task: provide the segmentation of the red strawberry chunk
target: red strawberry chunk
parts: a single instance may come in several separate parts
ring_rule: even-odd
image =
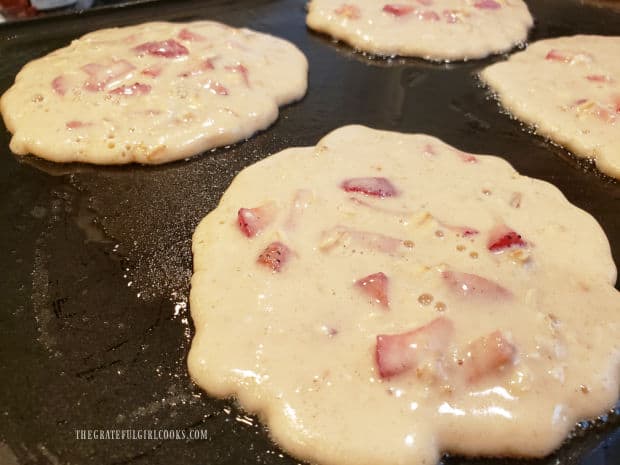
[[[144,84],[137,82],[129,86],[123,85],[118,87],[110,91],[111,94],[121,95],[125,96],[144,95],[149,94],[151,90],[151,86],[147,84]]]
[[[432,144],[429,143],[425,145],[423,152],[425,155],[436,156],[437,154]]]
[[[556,49],[551,49],[547,54],[545,57],[546,60],[557,61],[566,62],[570,61],[570,58],[568,57],[563,53]]]
[[[222,95],[224,96],[229,95],[229,91],[227,87],[216,81],[212,81],[210,79],[207,83],[206,88],[210,89],[212,92],[218,95]]]
[[[371,196],[383,198],[388,197],[393,197],[398,195],[398,192],[394,185],[386,178],[382,177],[365,177],[363,178],[353,178],[343,181],[340,186],[345,192],[359,192]]]
[[[448,346],[454,335],[454,327],[452,321],[444,317],[439,317],[425,325],[410,331],[398,334],[386,335],[378,335],[376,339],[375,358],[380,378],[387,378],[398,375],[414,368],[424,360],[440,357],[448,350]]]
[[[345,17],[349,19],[355,20],[361,18],[361,12],[358,6],[348,4],[343,4],[334,11],[337,15]]]
[[[146,76],[153,77],[153,78],[158,77],[161,73],[163,69],[163,67],[161,66],[155,65],[146,68],[141,71],[141,74]]]
[[[184,28],[179,32],[178,37],[180,40],[193,41],[204,41],[206,38],[203,36],[186,28]]]
[[[617,117],[616,112],[607,107],[597,104],[594,109],[594,115],[599,119],[604,122],[609,123],[614,123]]]
[[[414,9],[411,5],[397,4],[387,4],[383,6],[383,11],[398,17],[407,15],[411,13]]]
[[[215,69],[214,62],[215,62],[215,58],[206,58],[202,63],[201,67],[205,70],[211,70]]]
[[[238,217],[238,225],[242,233],[247,237],[253,237],[266,228],[273,220],[275,216],[275,207],[270,204],[250,209],[244,208],[239,209],[237,217]]]
[[[462,367],[464,371],[465,378],[468,383],[474,383],[483,378],[498,372],[505,366],[512,364],[517,351],[514,345],[507,340],[499,330],[497,330],[487,335],[479,338],[468,345],[467,350],[467,355],[463,362]]]
[[[493,10],[501,8],[501,4],[500,4],[494,0],[481,0],[474,3],[474,7],[475,7],[479,9],[489,9]]]
[[[379,272],[367,276],[356,281],[356,286],[363,292],[371,298],[371,302],[377,303],[386,309],[389,307],[388,288],[388,277],[383,272]]]
[[[510,248],[517,247],[524,247],[528,244],[522,239],[522,236],[504,224],[499,224],[490,231],[487,246],[489,250],[496,253],[500,253]]]
[[[611,80],[608,76],[604,75],[589,75],[585,77],[588,81],[595,82],[610,82]]]
[[[480,233],[474,228],[466,226],[451,225],[443,222],[438,222],[442,227],[456,233],[457,236],[465,238],[468,237],[472,237]]]
[[[246,86],[250,87],[249,76],[249,71],[244,65],[240,64],[233,66],[225,66],[225,69],[232,72],[241,74],[243,80]]]
[[[66,128],[71,130],[80,128],[90,126],[93,124],[77,120],[70,120],[72,121],[68,121],[65,125]]]
[[[462,237],[471,237],[476,235],[480,232],[479,231],[473,228],[456,226],[452,228],[456,231],[457,231],[457,235],[459,235]]]
[[[588,63],[592,61],[592,56],[587,53],[582,53],[571,51],[563,51],[555,49],[551,49],[545,57],[546,60],[555,61],[574,64],[579,63]]]
[[[478,161],[477,157],[475,155],[465,152],[459,150],[455,150],[456,155],[464,162],[467,163],[477,163]]]
[[[53,79],[51,85],[54,92],[61,96],[65,95],[69,87],[68,79],[64,76],[60,75]]]
[[[84,65],[81,69],[89,76],[84,85],[85,89],[94,92],[104,90],[107,86],[115,84],[131,76],[132,72],[136,67],[126,60],[115,60],[107,64],[91,63]]]
[[[283,243],[276,241],[267,246],[257,259],[257,263],[270,269],[274,272],[280,272],[282,268],[286,263],[290,257],[291,253],[290,249]]]
[[[438,21],[440,20],[440,16],[434,11],[429,10],[425,10],[417,13],[418,20],[419,19],[425,21]]]
[[[492,281],[475,274],[453,271],[443,271],[441,274],[444,281],[448,288],[454,293],[463,297],[473,297],[493,299],[501,298],[502,299],[511,298],[512,294],[509,290]]]
[[[173,39],[169,39],[164,41],[157,41],[147,42],[137,46],[132,49],[135,52],[142,55],[146,54],[168,58],[175,58],[189,54],[189,50],[183,45]]]
[[[208,58],[201,62],[199,66],[182,72],[177,76],[181,77],[185,77],[194,76],[202,74],[206,71],[209,71],[215,69],[214,63],[216,58]]]

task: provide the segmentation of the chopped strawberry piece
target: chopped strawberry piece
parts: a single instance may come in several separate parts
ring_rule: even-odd
[[[112,62],[104,64],[96,63],[91,63],[84,65],[81,69],[89,76],[84,85],[85,89],[94,92],[104,90],[107,86],[115,84],[131,76],[132,72],[136,67],[126,60],[113,60]]]
[[[453,150],[456,154],[463,162],[468,163],[477,163],[478,161],[477,157],[475,155],[465,152],[458,150]]]
[[[68,79],[64,76],[60,75],[53,79],[51,84],[54,91],[56,93],[61,96],[65,95],[69,87]]]
[[[398,192],[394,185],[386,178],[380,177],[367,177],[365,178],[353,178],[343,181],[340,186],[345,192],[359,192],[371,196],[383,198],[388,197],[393,197],[398,195]]]
[[[467,227],[461,227],[457,226],[452,228],[457,231],[457,235],[459,235],[462,237],[471,237],[476,235],[480,232],[479,231],[475,229]]]
[[[203,41],[207,39],[203,36],[186,28],[184,28],[179,32],[178,37],[180,40],[191,41]]]
[[[561,52],[560,51],[555,49],[551,49],[547,54],[545,57],[546,60],[557,61],[566,62],[570,61],[570,58],[569,58]]]
[[[198,75],[202,74],[206,71],[209,71],[215,69],[214,63],[215,59],[213,58],[208,58],[201,63],[200,66],[183,72],[178,75],[180,77],[186,77]]]
[[[555,49],[551,49],[544,58],[547,60],[573,64],[578,63],[588,63],[592,61],[592,56],[589,54],[570,51],[562,51]]]
[[[298,189],[295,193],[289,213],[285,225],[287,229],[291,230],[295,229],[304,212],[310,205],[314,199],[314,195],[312,191],[307,189]]]
[[[375,250],[384,253],[393,253],[395,252],[404,245],[404,241],[399,239],[381,234],[363,231],[350,230],[348,233],[351,237],[351,238],[362,246],[370,250]]]
[[[514,247],[524,247],[528,244],[522,239],[522,236],[504,224],[499,224],[490,231],[487,246],[488,250],[498,253],[502,252],[507,249]]]
[[[154,65],[146,68],[141,71],[141,74],[147,76],[155,78],[159,76],[163,70],[163,67],[158,65]]]
[[[436,358],[446,352],[454,334],[454,327],[452,321],[444,317],[439,317],[425,325],[410,331],[398,334],[386,335],[378,335],[376,339],[375,358],[380,378],[388,378],[402,373],[414,368],[425,359]]]
[[[229,92],[227,88],[219,83],[217,83],[217,82],[213,84],[211,88],[219,95],[229,95]]]
[[[203,61],[201,66],[203,70],[211,70],[215,69],[214,62],[215,62],[215,58],[208,58]]]
[[[617,118],[616,113],[617,112],[610,109],[599,104],[594,107],[594,115],[600,120],[606,123],[611,123],[615,122],[616,118]]]
[[[282,268],[286,263],[291,255],[291,251],[285,244],[276,241],[267,246],[257,259],[257,263],[270,269],[275,272],[280,272]]]
[[[71,130],[80,128],[93,125],[91,124],[93,123],[87,123],[82,121],[76,120],[73,120],[69,121],[65,124],[66,128]]]
[[[214,93],[218,95],[222,95],[224,96],[229,95],[229,91],[227,87],[216,81],[212,81],[210,80],[206,83],[205,87],[210,90]]]
[[[334,11],[337,15],[345,17],[349,19],[355,20],[361,18],[361,12],[358,6],[348,4],[343,4]]]
[[[383,213],[398,216],[408,216],[412,214],[412,212],[404,210],[394,209],[387,208],[373,204],[362,199],[357,198],[352,196],[348,200],[357,205],[362,206],[369,209]]]
[[[441,274],[444,281],[450,290],[454,293],[464,297],[476,297],[492,299],[500,298],[504,299],[512,297],[512,293],[507,289],[492,281],[475,274],[453,271],[443,271]]]
[[[497,372],[503,367],[512,363],[516,352],[515,346],[508,341],[498,329],[488,335],[478,338],[467,346],[467,355],[463,362],[462,366],[466,380],[470,383],[475,383],[480,379]]]
[[[133,51],[141,55],[145,54],[169,58],[175,58],[189,54],[189,50],[183,45],[173,39],[167,39],[169,40],[147,42],[133,48]]]
[[[440,20],[440,16],[434,11],[428,10],[423,10],[425,11],[418,12],[417,15],[418,19],[425,21],[438,21]]]
[[[384,12],[391,14],[395,16],[404,16],[410,14],[414,9],[411,5],[397,4],[386,4],[383,8]]]
[[[322,251],[327,251],[349,240],[366,249],[388,254],[396,253],[402,247],[413,247],[413,242],[403,240],[377,233],[365,231],[356,230],[340,226],[338,226],[323,232],[321,243],[319,247]]]
[[[127,96],[141,95],[145,95],[149,94],[151,90],[151,86],[147,84],[143,84],[138,82],[136,82],[130,86],[124,85],[120,86],[110,91],[111,94]]]
[[[423,153],[426,155],[434,156],[437,155],[433,145],[429,143],[425,145]]]
[[[244,65],[240,64],[233,66],[225,66],[225,69],[232,72],[241,74],[243,80],[246,86],[250,87],[249,76],[249,71]]]
[[[489,9],[493,10],[501,8],[501,4],[494,0],[481,0],[474,3],[474,7],[478,8],[479,9]]]
[[[464,238],[467,237],[472,237],[480,233],[474,228],[466,226],[460,226],[452,225],[442,222],[438,222],[442,227],[454,232],[459,236]]]
[[[442,15],[445,19],[447,23],[452,24],[459,22],[460,18],[458,12],[455,10],[445,9],[442,11]]]
[[[610,82],[611,80],[608,76],[604,75],[590,75],[586,76],[586,79],[592,82]]]
[[[356,286],[371,298],[371,302],[374,302],[380,305],[386,309],[389,307],[388,290],[388,277],[383,272],[379,272],[367,276],[356,281]]]
[[[620,98],[616,98],[613,102],[604,104],[583,98],[582,98],[575,101],[570,107],[572,109],[576,109],[577,113],[580,114],[594,116],[598,119],[606,123],[614,123],[617,118],[617,114],[620,113]]]
[[[270,225],[274,219],[276,213],[274,205],[270,203],[259,207],[249,209],[247,208],[241,208],[238,212],[238,225],[242,233],[247,237],[253,237]]]

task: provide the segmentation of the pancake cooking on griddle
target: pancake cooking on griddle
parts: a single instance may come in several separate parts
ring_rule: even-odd
[[[6,126],[13,134],[10,147],[13,152],[22,155],[30,153],[55,162],[84,162],[96,164],[123,164],[132,163],[159,164],[192,156],[209,149],[238,142],[267,127],[276,120],[279,106],[300,99],[306,92],[307,63],[303,54],[291,43],[273,36],[209,21],[189,23],[148,23],[134,26],[96,31],[74,41],[68,46],[27,64],[16,77],[15,84],[1,97],[0,107]]]
[[[547,137],[571,150],[576,156],[593,160],[601,171],[620,180],[620,52],[620,37],[578,35],[577,36],[543,40],[530,45],[526,51],[513,55],[509,60],[489,66],[481,74],[482,79],[496,92],[501,103],[514,115],[534,127],[537,133]]]
[[[243,407],[262,416],[276,442],[300,459],[319,464],[435,464],[443,452],[471,455],[541,457],[557,448],[577,421],[605,413],[617,399],[620,362],[620,296],[614,288],[617,273],[604,232],[592,216],[570,204],[552,184],[520,175],[501,158],[468,154],[429,136],[378,131],[350,125],[331,132],[314,147],[290,148],[252,165],[237,176],[217,207],[201,222],[193,236],[194,268],[189,306],[196,330],[189,356],[189,372],[198,385],[217,397],[236,396]]]
[[[307,25],[314,30],[325,33],[354,47],[360,51],[389,56],[415,56],[437,61],[464,60],[484,57],[491,54],[507,51],[525,40],[533,21],[526,4],[521,0],[422,0],[391,3],[372,0],[347,0],[343,1],[323,0],[313,0],[308,3]]]

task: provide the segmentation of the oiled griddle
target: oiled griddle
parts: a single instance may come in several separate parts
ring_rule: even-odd
[[[608,234],[616,261],[620,263],[620,185],[571,157],[567,152],[524,130],[518,123],[502,113],[474,77],[481,68],[505,56],[466,63],[432,64],[419,60],[370,60],[304,28],[304,1],[160,1],[67,17],[57,17],[0,26],[0,93],[8,88],[21,66],[87,32],[104,27],[133,24],[149,20],[183,20],[212,19],[275,34],[298,44],[310,62],[309,92],[303,101],[283,109],[277,124],[247,142],[160,167],[97,168],[84,165],[56,165],[31,158],[15,158],[8,150],[9,135],[0,130],[0,297],[0,464],[214,464],[293,464],[298,462],[277,449],[255,419],[247,420],[231,401],[214,400],[201,393],[187,377],[185,361],[192,332],[186,304],[191,273],[191,234],[201,218],[212,209],[238,170],[285,147],[315,144],[322,135],[344,124],[360,123],[379,128],[431,134],[467,151],[504,155],[521,173],[551,181],[574,203],[593,214]],[[567,0],[533,0],[528,3],[537,21],[530,40],[579,33],[620,34],[620,13]],[[445,459],[448,464],[617,465],[620,461],[620,421],[616,413],[605,423],[580,432],[553,456],[539,461]],[[199,441],[77,441],[75,429],[198,428],[208,430],[209,439]]]

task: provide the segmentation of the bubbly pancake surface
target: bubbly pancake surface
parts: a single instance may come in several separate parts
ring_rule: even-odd
[[[218,205],[199,225],[193,237],[194,271],[189,305],[196,330],[188,360],[190,374],[197,384],[214,396],[236,396],[243,407],[262,416],[276,442],[298,458],[322,464],[434,464],[443,451],[470,455],[541,456],[557,448],[578,419],[593,417],[613,406],[618,394],[620,296],[613,287],[616,271],[605,234],[591,216],[570,204],[556,188],[547,183],[520,175],[501,158],[464,153],[432,137],[378,131],[359,126],[346,126],[327,135],[315,147],[287,149],[241,171]]]
[[[156,22],[127,27],[101,30],[85,35],[68,46],[27,64],[16,77],[15,84],[1,97],[0,107],[6,126],[13,134],[10,149],[19,155],[29,153],[57,162],[78,161],[99,164],[122,164],[134,162],[157,164],[191,156],[208,149],[237,142],[268,126],[278,117],[278,106],[302,98],[307,88],[307,60],[293,44],[279,38],[245,29],[236,29],[210,20],[188,23]]]
[[[508,50],[525,40],[533,20],[525,3],[521,0],[404,0],[394,3],[371,0],[346,0],[339,2],[328,0],[311,0],[308,5],[307,25],[314,30],[325,33],[362,51],[383,55],[415,56],[433,60],[460,60],[478,58]]]
[[[489,66],[481,72],[481,77],[497,94],[502,105],[519,119],[534,126],[536,132],[566,147],[579,157],[593,159],[600,170],[610,176],[620,179],[620,76],[620,37],[579,35],[539,41],[528,46],[527,50],[511,56],[509,60]]]

